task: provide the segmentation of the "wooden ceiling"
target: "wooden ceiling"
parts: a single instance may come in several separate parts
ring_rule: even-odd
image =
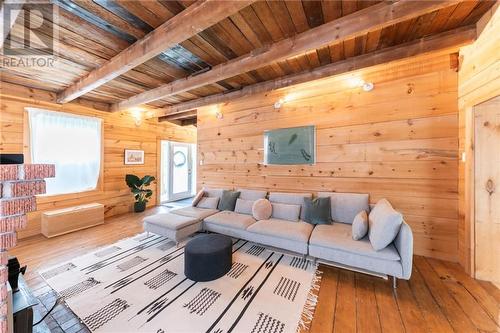
[[[316,27],[376,4],[381,1],[274,1],[257,1],[207,29],[176,45],[150,60],[85,94],[84,99],[108,103],[117,103],[132,96],[170,82],[205,72],[217,65]],[[196,1],[142,0],[83,0],[53,0],[59,10],[57,29],[59,36],[57,44],[59,58],[55,68],[4,68],[1,74],[2,81],[53,91],[60,92],[134,43],[162,24],[192,5]],[[454,5],[338,43],[331,44],[295,57],[277,62],[262,64],[262,67],[221,81],[160,99],[148,104],[155,107],[165,107],[206,96],[240,89],[245,86],[316,68],[325,65],[475,23],[496,1],[464,1]],[[22,29],[15,24],[8,38],[16,42],[22,35]]]

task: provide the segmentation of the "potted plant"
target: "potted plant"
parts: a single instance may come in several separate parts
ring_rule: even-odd
[[[153,191],[147,188],[151,183],[151,182],[155,180],[155,177],[147,175],[140,179],[137,175],[127,174],[125,177],[125,181],[133,194],[136,201],[134,205],[134,212],[142,212],[146,209],[146,204],[149,200],[149,198],[153,195]]]

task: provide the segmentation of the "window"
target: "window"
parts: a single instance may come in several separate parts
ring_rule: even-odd
[[[47,179],[47,194],[52,195],[80,192],[96,189],[99,178],[101,166],[101,119],[38,109],[28,108],[29,119],[31,163],[50,163],[56,165],[56,178]]]

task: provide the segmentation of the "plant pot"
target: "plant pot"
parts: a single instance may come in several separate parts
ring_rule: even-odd
[[[138,213],[141,212],[145,211],[146,207],[146,202],[135,202],[134,205],[134,212]]]

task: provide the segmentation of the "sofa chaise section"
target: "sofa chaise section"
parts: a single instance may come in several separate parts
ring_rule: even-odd
[[[202,230],[202,220],[207,217],[215,214],[219,212],[219,210],[212,208],[204,208],[189,206],[173,210],[167,213],[163,213],[150,216],[143,219],[143,224],[145,232],[150,232],[161,235],[173,240],[177,243],[181,240],[186,238],[195,233]],[[205,197],[221,197],[223,189],[211,189],[205,191]]]
[[[169,239],[173,240],[177,243],[181,240],[201,230],[202,226],[201,220],[197,218],[184,216],[170,213],[163,213],[146,217],[143,221],[144,230],[156,234],[167,237]]]
[[[187,207],[180,208],[170,211],[170,213],[183,216],[195,218],[201,221],[202,220],[212,215],[216,214],[220,211],[216,209],[214,209],[200,208],[191,206],[187,206]]]

